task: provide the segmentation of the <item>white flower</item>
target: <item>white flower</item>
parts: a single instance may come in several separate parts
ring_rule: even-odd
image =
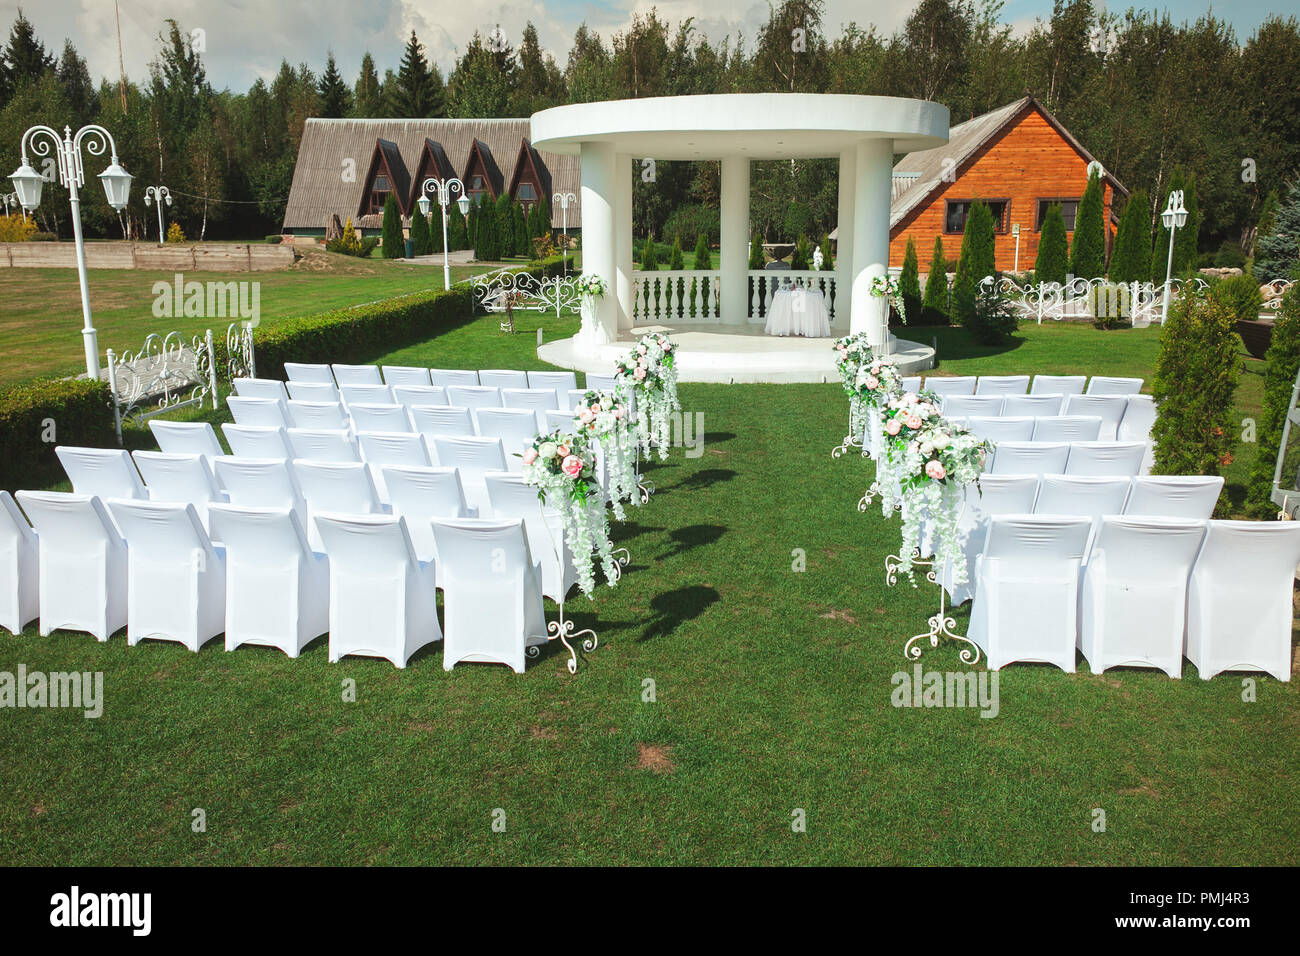
[[[558,448],[554,442],[547,441],[542,443],[538,449],[539,453],[542,458],[549,459],[554,457]]]

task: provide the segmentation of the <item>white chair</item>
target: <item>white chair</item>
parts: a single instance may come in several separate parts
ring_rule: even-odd
[[[207,460],[201,455],[178,455],[158,452],[136,451],[134,455],[135,463],[146,484],[150,500],[174,503],[187,503],[193,506],[205,530],[209,530],[209,507],[226,499]]]
[[[421,386],[395,386],[393,390],[394,394],[394,399],[397,403],[407,407],[436,405],[443,406],[448,405],[445,388],[441,386],[425,385]]]
[[[384,383],[395,388],[400,387],[431,387],[428,368],[383,365],[382,370]]]
[[[1034,430],[1035,420],[1031,417],[970,417],[965,420],[966,426],[979,438],[996,443],[1007,441],[1025,442],[1031,440]]]
[[[25,625],[39,616],[39,538],[8,491],[0,490],[0,625],[15,635],[20,634]]]
[[[489,369],[478,369],[478,379],[481,386],[501,388],[528,388],[528,376],[525,371],[517,370]]]
[[[613,392],[617,390],[619,382],[618,376],[613,374],[608,374],[586,373],[586,389],[600,390]]]
[[[1123,514],[1133,516],[1161,516],[1197,519],[1210,519],[1224,486],[1224,478],[1217,476],[1139,476],[1131,478],[1132,486]]]
[[[342,403],[341,394],[337,386],[331,381],[327,383],[317,382],[300,382],[290,381],[286,385],[290,401],[301,401],[317,403]]]
[[[1033,511],[1040,480],[1032,475],[985,475],[981,476],[978,484],[966,485],[964,491],[964,506],[959,514],[958,523],[959,533],[964,536],[964,550],[967,568],[967,581],[961,584],[956,583],[954,571],[949,561],[944,563],[942,583],[955,607],[973,598],[976,590],[976,565],[987,535],[988,519],[994,515],[1025,514]]]
[[[545,417],[541,425],[541,433],[549,433],[558,430],[567,430],[574,427],[574,413],[570,410],[549,410],[543,413]]]
[[[294,428],[287,431],[291,449],[291,458],[312,461],[343,462],[360,462],[361,456],[355,438],[346,429],[304,429]]]
[[[1014,661],[1051,663],[1070,673],[1075,671],[1078,595],[1080,568],[1092,523],[1087,517],[1034,514],[990,517],[987,540],[976,569],[977,587],[967,636],[985,652],[989,669],[996,670]]]
[[[1153,397],[1149,395],[1134,394],[1129,396],[1125,412],[1117,430],[1117,439],[1123,441],[1143,441],[1147,446],[1140,469],[1139,474],[1149,474],[1154,463],[1154,447],[1152,441],[1152,430],[1156,420],[1157,412]]]
[[[1063,472],[1068,475],[1121,476],[1136,476],[1139,471],[1146,445],[1141,442],[1100,442],[1074,442],[1070,444],[1069,458]]]
[[[172,454],[198,454],[204,456],[211,466],[216,458],[223,456],[225,452],[221,445],[211,424],[204,422],[180,422],[151,419],[148,425],[161,451]]]
[[[522,469],[522,456],[524,448],[532,443],[539,433],[536,413],[527,409],[504,408],[498,409],[485,409],[478,411],[478,432],[480,436],[501,439],[505,451],[508,470],[519,473]]]
[[[114,498],[148,499],[148,493],[128,452],[121,449],[110,449],[56,446],[55,452],[72,485],[75,494],[96,496],[102,499]]]
[[[462,661],[506,663],[517,673],[525,672],[525,656],[538,656],[534,649],[547,643],[542,597],[541,569],[531,555],[522,521],[454,520],[442,519],[432,525],[439,553],[449,566],[444,585],[444,613],[446,624],[443,665],[447,671]]]
[[[944,395],[941,400],[941,412],[947,417],[962,417],[971,416],[996,417],[1001,415],[1004,402],[1003,396],[999,394],[977,395]]]
[[[1264,671],[1282,682],[1291,680],[1294,571],[1300,560],[1300,521],[1261,522],[1212,520],[1190,578],[1185,653],[1204,680],[1224,671]]]
[[[459,437],[435,435],[432,440],[432,447],[439,466],[457,468],[460,472],[461,481],[469,504],[477,509],[480,515],[490,515],[490,502],[487,496],[484,475],[490,472],[504,472],[508,470],[502,441],[497,438],[473,437]]]
[[[916,393],[920,391],[922,386],[922,376],[903,376],[901,379],[901,386],[904,392]]]
[[[1092,546],[1083,579],[1080,601],[1080,629],[1078,645],[1094,674],[1115,666],[1132,666],[1161,669],[1172,678],[1181,678],[1183,642],[1189,577],[1205,533],[1205,522],[1151,517],[1104,516]]]
[[[328,429],[333,430],[349,428],[349,419],[341,402],[311,402],[290,400],[287,406],[292,427],[302,429]]]
[[[1022,396],[1027,393],[1030,382],[1030,375],[1000,375],[988,376],[980,375],[977,380],[975,391],[975,395],[1017,395]]]
[[[536,388],[554,389],[561,394],[577,389],[576,373],[570,371],[528,371],[527,376],[527,387]],[[588,389],[599,387],[590,383],[593,376],[588,375]],[[610,391],[615,390],[612,381],[609,385],[600,387]]]
[[[255,459],[230,456],[217,459],[214,464],[218,480],[226,490],[230,503],[242,507],[293,510],[304,528],[308,528],[308,513],[305,499],[294,475],[288,459]]]
[[[1092,531],[1084,553],[1086,562],[1100,519],[1104,516],[1122,515],[1130,487],[1130,480],[1124,477],[1077,476],[1067,475],[1044,475],[1041,480],[1039,492],[1034,512],[1040,514],[1082,516],[1090,518],[1093,522]]]
[[[222,430],[233,456],[247,458],[286,459],[292,457],[292,450],[285,428],[235,425],[224,423]]]
[[[584,389],[573,389],[557,393],[560,399],[560,405],[567,411],[571,411],[584,401],[588,390]]]
[[[1067,395],[1062,411],[1063,416],[1099,416],[1102,420],[1098,440],[1109,441],[1116,440],[1118,426],[1125,413],[1128,400],[1124,395]]]
[[[107,502],[127,544],[128,569],[127,608],[127,645],[134,646],[146,639],[176,642],[197,653],[202,645],[225,630],[225,551],[214,548],[192,505],[117,499]]]
[[[286,402],[290,399],[283,382],[272,379],[249,378],[237,378],[232,381],[238,397],[261,398]]]
[[[941,377],[926,377],[923,388],[941,396],[955,395],[968,396],[974,396],[977,376],[945,376]]]
[[[1102,426],[1102,419],[1097,416],[1074,415],[1076,416],[1051,415],[1036,417],[1033,435],[1033,441],[1056,442],[1096,441]]]
[[[1070,454],[1070,445],[1066,443],[1034,442],[1003,442],[996,447],[988,474],[1034,475],[1063,473]]]
[[[354,384],[352,385],[341,385],[339,390],[344,405],[349,407],[354,404],[395,404],[392,387],[380,384]]]
[[[347,386],[383,385],[383,381],[379,367],[372,365],[351,365],[334,363],[332,367],[334,378],[340,388]]]
[[[447,388],[454,385],[459,386],[475,386],[479,384],[478,373],[473,370],[462,370],[430,369],[431,384]]]
[[[1056,394],[1060,395],[1083,394],[1087,377],[1083,375],[1034,375],[1029,394]]]
[[[417,432],[429,437],[444,435],[470,437],[476,434],[474,421],[468,408],[453,406],[442,405],[438,406],[410,406],[409,411],[412,424]]]
[[[478,517],[478,511],[467,504],[458,471],[454,468],[387,465],[382,467],[383,476],[391,501],[392,512],[405,518],[409,534],[418,559],[435,563],[438,586],[442,586],[446,568],[437,559],[436,545],[430,521],[436,518],[457,518]]]
[[[350,515],[383,515],[388,511],[381,502],[370,471],[364,463],[313,462],[297,459],[292,464],[293,474],[306,502],[308,519],[306,526],[309,541],[314,551],[328,552],[316,521],[317,515],[323,512]]]
[[[437,619],[435,566],[417,559],[403,518],[399,516],[324,513],[314,516],[329,555],[330,575],[329,626],[329,661],[334,664],[347,654],[385,658],[402,670],[416,651],[443,638]]]
[[[1095,396],[1127,396],[1140,392],[1144,382],[1143,378],[1094,376],[1090,380],[1085,394]]]
[[[551,410],[562,410],[562,405],[559,393],[553,389],[539,388],[528,388],[524,389],[502,389],[502,401],[505,408],[529,409],[537,413],[539,427],[546,411]]]
[[[494,520],[523,522],[530,553],[542,570],[542,593],[562,606],[572,588],[578,584],[578,573],[565,537],[563,524],[558,509],[544,507],[535,488],[527,484],[517,475],[495,473],[486,475],[485,482]]]
[[[235,423],[246,426],[288,428],[290,424],[286,403],[277,399],[261,398],[245,398],[231,395],[227,399],[227,404]]]
[[[476,419],[476,411],[481,408],[497,408],[502,407],[502,389],[491,386],[450,386],[447,390],[449,406],[470,408],[471,417]]]
[[[383,467],[389,465],[397,465],[415,467],[432,467],[432,462],[424,435],[410,432],[358,432],[358,436],[362,458],[369,467],[380,501],[386,504],[390,501],[383,475]]]
[[[402,404],[372,404],[361,403],[348,406],[353,428],[356,432],[413,432],[407,409]]]
[[[55,629],[86,631],[103,643],[127,623],[128,558],[126,546],[101,498],[87,495],[29,491],[17,491],[17,500],[31,521],[39,541],[39,634],[46,637]]]
[[[1064,394],[1030,394],[1028,395],[1009,395],[1005,397],[1002,413],[1005,416],[1029,416],[1038,417],[1059,415],[1064,402]]]
[[[289,383],[313,383],[335,385],[335,380],[329,365],[323,364],[310,364],[285,362],[284,367]]]
[[[229,652],[244,644],[275,647],[295,659],[312,640],[329,630],[329,567],[327,557],[312,552],[298,514],[290,508],[254,508],[225,504],[212,507],[211,525],[223,542],[226,556],[226,605],[225,648]]]

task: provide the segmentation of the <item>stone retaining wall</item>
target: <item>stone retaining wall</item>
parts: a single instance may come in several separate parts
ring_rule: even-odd
[[[119,242],[92,242],[85,245],[87,267],[94,269],[140,269],[170,271],[218,271],[222,272],[265,271],[284,268],[294,263],[295,253],[291,246],[264,244],[179,244],[159,246],[155,244]],[[76,268],[75,245],[71,242],[26,242],[22,243],[0,243],[0,268]]]

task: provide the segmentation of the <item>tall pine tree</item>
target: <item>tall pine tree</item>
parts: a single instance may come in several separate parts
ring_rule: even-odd
[[[1075,276],[1091,279],[1105,275],[1105,233],[1103,189],[1099,174],[1094,170],[1089,178],[1077,211],[1074,235],[1071,251],[1071,271]]]
[[[904,322],[909,325],[914,325],[919,322],[922,303],[922,293],[919,281],[919,264],[917,252],[912,239],[909,235],[899,280],[899,292],[903,303],[904,315]]]
[[[1279,203],[1269,223],[1258,239],[1254,267],[1255,276],[1262,282],[1290,278],[1300,264],[1300,181],[1290,187],[1284,200]]]
[[[328,118],[343,118],[351,112],[351,93],[338,70],[333,53],[329,51],[326,68],[318,83],[318,92],[321,104],[321,116]]]
[[[413,29],[404,50],[391,100],[396,116],[403,118],[416,118],[437,117],[445,115],[442,77],[436,67],[429,64],[422,46]]]
[[[391,193],[386,200],[383,215],[381,237],[381,255],[387,259],[405,258],[405,247],[400,212],[396,199]]]
[[[941,236],[936,236],[926,282],[923,303],[923,309],[927,311],[933,310],[940,315],[946,316],[949,307],[948,296],[947,260]],[[932,320],[938,320],[935,315]]]
[[[1065,283],[1068,269],[1068,245],[1063,217],[1059,204],[1052,204],[1045,213],[1040,232],[1038,248],[1035,263],[1035,277],[1037,282]]]
[[[381,82],[371,54],[367,51],[363,56],[359,75],[355,85],[352,115],[361,118],[379,117],[383,112],[383,104]]]
[[[1109,267],[1109,277],[1112,282],[1127,283],[1138,281],[1146,281],[1149,277],[1151,241],[1149,203],[1146,191],[1138,189],[1130,196],[1125,206],[1116,235]]]

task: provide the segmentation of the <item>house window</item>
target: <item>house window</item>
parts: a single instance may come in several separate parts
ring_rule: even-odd
[[[526,182],[521,182],[518,186],[516,199],[523,204],[530,205],[536,201],[536,192],[532,183]]]
[[[1043,221],[1047,211],[1054,204],[1060,206],[1067,233],[1074,231],[1079,202],[1078,198],[1039,198],[1037,203],[1035,231],[1041,231]]]
[[[976,201],[983,202],[990,210],[994,221],[995,233],[1007,233],[1007,214],[1010,200],[1000,199],[998,200],[947,200],[944,221],[944,232],[950,234],[960,234],[964,232],[966,220],[971,208]]]
[[[475,175],[470,178],[470,184],[468,190],[468,195],[472,198],[476,199],[486,192],[486,183],[483,175]]]
[[[368,213],[373,214],[382,214],[387,200],[392,191],[391,183],[388,177],[378,173],[374,178],[370,192]]]

